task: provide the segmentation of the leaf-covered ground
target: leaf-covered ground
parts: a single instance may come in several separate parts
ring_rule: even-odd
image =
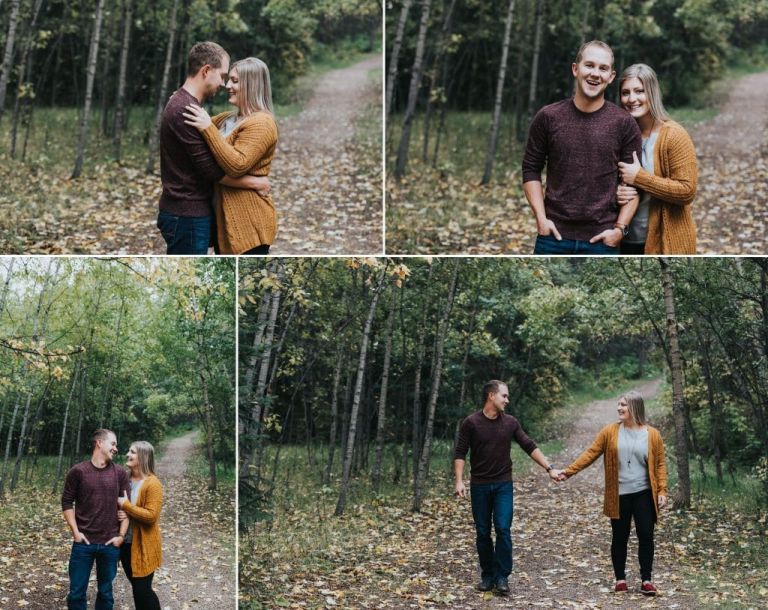
[[[444,479],[445,494],[428,499],[419,515],[383,500],[352,506],[340,521],[333,522],[331,502],[320,499],[311,514],[295,511],[269,531],[254,532],[240,540],[241,608],[327,608],[397,610],[425,608],[476,609],[509,608],[603,609],[614,608],[668,608],[686,610],[709,608],[764,608],[768,602],[767,533],[765,520],[720,510],[701,502],[689,513],[666,510],[657,528],[654,578],[661,595],[647,599],[636,591],[639,581],[636,538],[630,540],[628,567],[629,594],[613,594],[609,521],[602,515],[603,465],[599,462],[563,484],[553,484],[539,468],[515,478],[515,509],[513,527],[514,561],[510,596],[500,597],[474,590],[479,577],[474,544],[474,529],[469,502],[451,497],[452,485],[446,473],[432,473]],[[602,425],[615,419],[615,399],[593,402],[574,423],[563,454],[549,457],[564,466],[588,444]],[[659,382],[651,382],[638,389],[648,397],[656,391]]]
[[[156,571],[153,586],[164,609],[177,610],[231,608],[235,601],[234,544],[234,496],[207,491],[205,480],[186,472],[185,467],[193,450],[194,433],[172,440],[158,465],[158,474],[164,486],[164,504],[160,523],[162,538],[164,565]],[[67,566],[71,537],[61,514],[58,494],[26,492],[10,496],[0,510],[0,610],[24,608],[44,610],[65,610],[68,587]],[[115,610],[132,610],[134,606],[129,583],[119,567],[114,584]],[[95,601],[95,568],[89,588],[89,605]]]
[[[382,254],[381,91],[381,55],[375,55],[348,68],[330,71],[319,79],[302,113],[279,121],[280,137],[271,175],[274,201],[278,212],[278,232],[273,250],[278,254]],[[0,254],[163,254],[166,246],[156,227],[157,203],[162,190],[159,175],[147,175],[143,170],[145,150],[139,145],[125,166],[92,160],[108,156],[108,144],[96,130],[92,130],[90,152],[82,178],[69,180],[73,143],[54,134],[50,151],[34,149],[36,156],[24,163],[10,158],[3,143],[0,163]]]
[[[299,115],[281,122],[278,152],[272,167],[274,178],[274,200],[279,216],[278,234],[271,253],[287,255],[328,254],[379,254],[383,252],[382,234],[383,222],[381,159],[381,55],[376,55],[351,67],[333,71],[324,76],[305,108]]]
[[[535,224],[521,187],[519,167],[512,168],[501,178],[486,187],[479,186],[484,150],[478,150],[476,156],[468,155],[466,163],[477,168],[477,176],[470,179],[450,171],[434,170],[411,160],[411,174],[400,185],[388,175],[387,192],[387,253],[434,254],[448,253],[479,254],[531,254],[535,238]],[[768,122],[768,71],[734,81],[717,116],[712,120],[695,125],[690,131],[696,147],[699,164],[699,181],[697,198],[692,205],[698,236],[698,252],[702,254],[764,254],[768,249]]]

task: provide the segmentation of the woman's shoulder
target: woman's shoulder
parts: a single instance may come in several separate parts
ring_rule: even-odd
[[[157,487],[162,488],[162,485],[159,479],[156,475],[148,475],[145,480],[145,484],[149,487]]]
[[[232,111],[225,111],[212,117],[212,121],[217,128],[221,126],[226,120],[235,113]]]
[[[666,136],[670,143],[679,142],[692,142],[692,140],[686,129],[679,123],[671,119],[669,119],[663,123],[663,128],[666,133]]]
[[[272,114],[265,111],[257,111],[245,118],[241,123],[241,127],[244,128],[252,126],[262,127],[267,127],[271,129],[276,129],[276,122]]]

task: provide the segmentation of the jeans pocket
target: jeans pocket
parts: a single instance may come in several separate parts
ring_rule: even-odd
[[[157,226],[165,240],[170,240],[174,238],[176,233],[180,217],[162,212],[159,213],[157,221]]]

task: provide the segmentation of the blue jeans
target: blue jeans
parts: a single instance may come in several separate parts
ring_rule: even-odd
[[[536,255],[616,255],[620,253],[618,248],[605,245],[602,241],[592,244],[587,240],[574,240],[562,238],[559,242],[553,235],[543,236],[538,234],[533,254]]]
[[[476,529],[476,544],[481,570],[481,578],[507,578],[513,569],[511,527],[513,516],[513,485],[511,481],[470,486],[473,517]],[[491,536],[491,527],[492,523],[496,536],[495,549]]]
[[[117,566],[120,554],[120,549],[111,545],[97,544],[73,543],[69,563],[69,571],[70,589],[67,599],[67,606],[69,610],[87,610],[87,588],[94,561],[96,565],[97,583],[98,591],[94,610],[112,610],[114,603],[112,584],[117,572]]]
[[[187,217],[177,216],[161,210],[158,215],[157,225],[167,245],[167,255],[206,255],[211,241],[212,216],[200,217]]]

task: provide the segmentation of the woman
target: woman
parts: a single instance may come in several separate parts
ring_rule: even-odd
[[[230,103],[236,106],[238,110],[219,114],[212,119],[204,109],[195,105],[186,105],[185,122],[197,128],[203,135],[217,162],[229,177],[236,178],[246,174],[268,177],[277,142],[277,126],[274,118],[269,71],[265,63],[257,58],[250,57],[237,62],[231,68],[227,85]],[[233,188],[220,183],[216,187],[216,196],[217,252],[223,254],[246,254],[267,255],[275,236],[277,223],[275,209],[270,195],[251,190]]]
[[[623,72],[620,82],[621,105],[636,119],[642,135],[642,161],[635,154],[633,163],[619,163],[619,171],[624,185],[618,187],[618,200],[620,205],[627,203],[637,194],[637,188],[642,191],[639,207],[621,244],[621,254],[696,254],[696,231],[690,207],[697,190],[697,166],[695,149],[691,139],[683,127],[670,119],[664,108],[657,76],[653,69],[644,64],[634,64]]]
[[[120,549],[121,553],[120,559],[125,573],[132,587],[136,610],[161,610],[158,598],[152,588],[152,582],[155,570],[161,565],[162,559],[160,530],[158,524],[163,498],[162,487],[154,472],[154,448],[149,442],[137,441],[132,444],[128,450],[126,463],[130,474],[131,493],[130,498],[122,496],[117,499],[119,507],[130,519],[130,525],[124,542]]]
[[[604,455],[605,486],[604,505],[604,514],[611,519],[612,534],[611,555],[616,582],[615,592],[628,591],[625,574],[628,541],[633,517],[639,542],[639,561],[642,582],[640,592],[646,595],[656,595],[657,591],[652,582],[652,568],[654,553],[654,526],[661,508],[667,504],[667,479],[664,455],[664,447],[660,432],[646,423],[643,398],[635,392],[630,392],[620,397],[618,404],[619,422],[607,425],[599,432],[592,445],[569,466],[560,473],[560,480],[565,480],[592,464],[599,456]]]

